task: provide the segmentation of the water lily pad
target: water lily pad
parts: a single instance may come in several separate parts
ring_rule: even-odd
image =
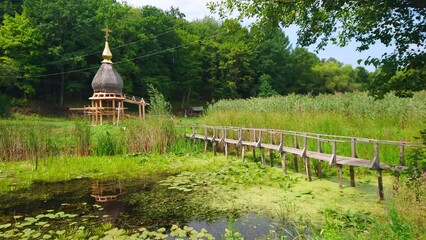
[[[0,229],[3,229],[8,228],[13,224],[9,223],[5,223],[7,224],[0,225]]]

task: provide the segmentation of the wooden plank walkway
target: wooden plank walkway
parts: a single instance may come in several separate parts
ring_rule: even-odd
[[[413,147],[424,148],[425,146],[420,143],[414,143],[402,141],[387,141],[371,139],[310,133],[270,129],[246,128],[219,126],[204,126],[192,125],[188,134],[186,126],[184,132],[185,137],[195,140],[201,140],[205,142],[205,151],[207,151],[208,143],[212,143],[213,152],[216,155],[218,143],[224,145],[224,152],[227,157],[229,153],[229,145],[233,145],[238,148],[241,148],[241,157],[244,162],[245,158],[246,147],[252,149],[254,158],[256,158],[256,149],[259,149],[262,163],[266,166],[265,149],[269,150],[270,165],[273,166],[273,151],[279,152],[283,172],[286,173],[286,154],[293,154],[294,167],[296,172],[298,171],[299,160],[303,160],[308,181],[312,181],[310,159],[315,159],[319,161],[326,161],[329,165],[338,167],[339,187],[343,187],[343,181],[342,170],[343,166],[349,166],[350,174],[350,185],[355,188],[355,180],[354,167],[364,167],[377,171],[378,187],[378,193],[380,201],[384,199],[382,176],[382,170],[386,169],[397,170],[402,170],[406,168],[404,165],[404,152],[405,147]],[[380,162],[379,145],[394,145],[399,147],[399,165],[394,165]],[[360,143],[372,145],[374,155],[373,160],[358,158],[357,153],[357,144]],[[351,156],[346,156],[337,154],[337,143],[342,144],[349,144],[351,149]],[[322,150],[322,146],[325,142],[331,145],[331,151],[327,153]],[[315,151],[308,149],[308,139],[310,142],[315,141],[316,147]],[[322,176],[321,164],[316,164],[318,177]],[[303,146],[299,145],[299,139],[303,139]],[[289,146],[289,138],[293,144]],[[263,136],[269,135],[269,139]]]

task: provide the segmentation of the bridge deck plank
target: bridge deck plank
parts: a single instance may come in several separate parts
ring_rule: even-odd
[[[370,168],[372,165],[372,161],[370,160],[355,158],[344,156],[336,155],[336,164],[343,165],[359,167],[365,167]],[[323,161],[329,162],[333,154],[327,153],[321,153],[313,151],[306,151],[306,157],[316,159]],[[303,151],[303,149],[294,148],[285,146],[283,146],[282,149],[283,152],[294,154],[301,155]],[[271,149],[276,151],[280,151],[280,145],[260,143],[262,148]],[[257,147],[259,143],[250,141],[242,141],[242,145],[246,146]],[[234,139],[226,138],[224,142],[228,143],[237,145],[239,141]],[[380,163],[380,169],[386,169],[392,167],[389,165],[384,163]],[[205,139],[205,135],[195,134],[194,138],[203,140]],[[221,137],[217,137],[213,140],[220,143]],[[185,134],[185,136],[190,138],[194,136],[191,134]],[[207,139],[208,141],[212,141],[213,137],[208,136]]]

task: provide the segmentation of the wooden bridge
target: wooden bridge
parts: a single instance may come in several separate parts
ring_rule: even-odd
[[[219,143],[223,146],[225,156],[228,157],[230,145],[236,146],[238,156],[239,149],[241,149],[241,158],[244,163],[246,148],[251,148],[253,153],[253,158],[256,158],[256,149],[259,149],[262,163],[266,166],[265,149],[269,149],[269,161],[271,166],[273,166],[273,150],[279,153],[283,172],[286,173],[287,168],[286,163],[286,153],[293,155],[294,167],[296,172],[298,172],[299,160],[303,161],[308,181],[312,181],[311,172],[311,164],[310,159],[317,159],[316,170],[318,177],[322,177],[321,161],[325,161],[332,166],[336,166],[338,171],[339,186],[343,188],[343,182],[342,169],[344,165],[349,166],[350,178],[350,185],[355,188],[355,174],[354,167],[363,167],[377,171],[378,187],[378,193],[380,201],[384,199],[382,176],[382,170],[389,169],[396,171],[405,169],[404,162],[405,147],[411,147],[424,148],[425,146],[420,143],[407,142],[403,141],[387,141],[371,139],[301,132],[270,129],[250,128],[219,126],[205,126],[193,125],[185,128],[185,137],[193,139],[195,143],[197,139],[205,142],[205,151],[207,151],[208,143],[212,143],[212,148],[215,155],[216,155]],[[389,160],[385,162],[381,162],[379,151],[380,147],[384,148],[389,147],[397,148],[397,153],[398,164],[388,164]],[[362,158],[358,157],[357,147],[362,144],[363,155],[370,155],[372,159],[366,157]],[[302,144],[299,143],[301,139]]]

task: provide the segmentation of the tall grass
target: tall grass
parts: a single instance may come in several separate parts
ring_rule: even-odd
[[[403,138],[410,139],[426,126],[426,92],[422,92],[409,99],[399,98],[392,95],[386,95],[384,99],[375,100],[365,93],[351,93],[331,95],[308,96],[304,95],[275,96],[268,98],[257,98],[233,100],[222,100],[210,106],[202,121],[207,124],[233,125],[251,127],[265,127],[304,131],[312,131],[327,134],[339,134],[389,139],[399,139]]]
[[[399,98],[389,94],[383,100],[375,100],[365,93],[351,93],[331,95],[307,96],[298,95],[280,96],[275,96],[268,98],[258,98],[231,100],[221,100],[209,106],[206,113],[200,120],[200,124],[280,129],[323,134],[327,134],[399,141],[403,140],[410,141],[416,141],[420,131],[426,128],[426,92],[420,92],[410,99]],[[399,146],[382,146],[380,148],[381,155],[386,160],[390,159],[392,164],[398,164]],[[372,159],[372,144],[358,144],[358,157]],[[350,154],[350,144],[337,144],[338,154]],[[308,142],[308,150],[316,150],[315,139]],[[323,142],[323,148],[325,152],[330,151],[332,147]]]
[[[64,156],[90,156],[117,155],[133,153],[164,153],[176,140],[174,124],[171,117],[162,115],[164,116],[150,116],[144,121],[128,119],[122,125],[118,126],[107,125],[101,126],[90,126],[88,121],[80,119],[58,123],[46,121],[39,119],[33,122],[16,120],[4,120],[0,121],[0,160],[7,161],[36,160],[49,157]]]

